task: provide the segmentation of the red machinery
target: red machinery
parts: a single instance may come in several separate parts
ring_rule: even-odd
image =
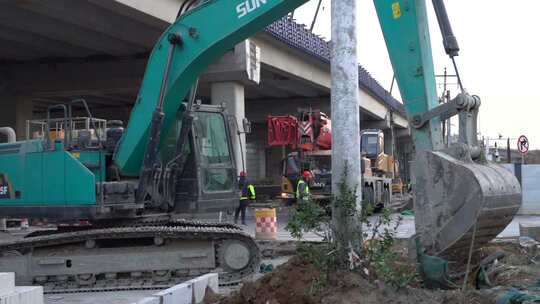
[[[290,146],[294,149],[299,149],[303,151],[330,150],[332,141],[331,136],[331,120],[326,114],[316,110],[309,110],[299,109],[298,118],[290,115],[284,116],[268,116],[267,122],[268,126],[268,142],[269,146]]]
[[[281,186],[282,190],[281,198],[287,204],[294,203],[297,183],[302,172],[309,171],[314,177],[310,183],[311,192],[315,200],[323,202],[329,202],[331,195],[331,163],[332,131],[330,118],[319,110],[305,109],[299,109],[298,116],[268,116],[268,146],[290,146],[295,152],[289,154],[283,161]],[[375,207],[384,206],[390,202],[392,198],[391,187],[392,179],[380,174],[373,174],[370,158],[362,157],[362,183],[363,199]],[[369,142],[367,138],[375,136],[375,148],[365,149],[371,151],[377,151],[376,158],[378,160],[384,154],[384,140],[382,131],[378,130],[376,133],[370,132],[364,132],[361,136],[366,138],[366,146]],[[379,161],[375,161],[376,167],[379,168]],[[361,152],[360,146],[358,152]]]

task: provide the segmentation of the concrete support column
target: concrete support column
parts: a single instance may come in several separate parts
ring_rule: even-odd
[[[12,127],[16,132],[17,136],[17,140],[21,140],[26,139],[26,121],[33,119],[33,102],[29,97],[4,94],[5,95],[0,96],[0,127]]]
[[[15,129],[17,133],[17,139],[22,140],[26,139],[26,128],[27,120],[33,119],[33,107],[34,109],[33,101],[28,97],[19,96],[16,100],[16,125]]]
[[[360,139],[360,115],[357,40],[356,5],[356,0],[332,0],[332,51],[331,66],[332,82],[331,101],[333,137],[332,141],[332,191],[335,196],[341,195],[339,191],[344,171],[348,170],[347,180],[343,181],[350,189],[357,189],[356,209],[360,215],[362,206]],[[358,254],[362,249],[362,228],[358,218],[350,215],[349,206],[336,202],[333,206],[333,221],[335,238],[337,243],[338,259],[345,264],[349,253],[354,250]]]
[[[266,152],[264,148],[265,147],[261,147],[258,152],[259,152],[258,160],[260,161],[258,162],[259,168],[259,178],[263,178],[267,176],[266,173]]]
[[[398,160],[398,157],[396,153],[396,146],[394,140],[395,140],[395,136],[393,127],[389,128],[391,129],[384,130],[384,146],[385,152],[386,154],[394,157],[394,160]],[[392,174],[392,178],[396,176]]]
[[[242,121],[245,117],[245,90],[243,85],[237,82],[218,82],[211,85],[211,100],[212,104],[220,104],[224,103],[227,107],[228,113],[236,117],[238,127],[243,132]],[[246,138],[244,133],[239,136],[234,135],[232,140],[238,173],[244,169],[246,161]]]
[[[386,154],[391,155],[394,153],[393,140],[393,133],[391,129],[385,129],[387,130],[383,130],[384,134],[384,149]]]

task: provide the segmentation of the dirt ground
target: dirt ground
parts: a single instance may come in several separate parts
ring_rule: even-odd
[[[502,252],[504,256],[499,258],[489,269],[488,274],[491,285],[479,289],[476,282],[471,282],[468,290],[464,293],[458,290],[438,291],[423,289],[420,283],[416,282],[410,286],[399,289],[385,284],[377,280],[369,281],[358,273],[344,272],[331,273],[325,285],[319,284],[320,272],[316,267],[299,257],[295,257],[285,264],[254,282],[245,283],[241,289],[228,297],[219,299],[215,297],[205,303],[218,304],[318,304],[342,303],[347,304],[373,304],[378,303],[401,304],[411,303],[418,304],[433,304],[437,303],[452,304],[484,304],[493,303],[511,287],[524,287],[536,285],[540,275],[540,266],[536,264],[536,250],[526,249],[515,243],[493,243],[482,250],[480,254],[481,258]]]

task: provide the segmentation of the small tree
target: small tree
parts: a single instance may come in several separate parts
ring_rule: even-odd
[[[289,221],[286,228],[297,240],[301,241],[305,233],[313,232],[322,237],[324,242],[318,244],[300,243],[298,251],[301,256],[321,270],[321,277],[313,279],[313,291],[326,284],[330,271],[341,269],[358,270],[366,277],[379,279],[397,288],[404,287],[417,277],[415,267],[399,261],[399,255],[393,251],[397,230],[402,220],[400,215],[395,222],[390,210],[385,208],[375,217],[370,218],[374,208],[365,202],[361,212],[357,212],[356,203],[357,198],[355,189],[348,187],[345,181],[347,177],[347,169],[339,184],[339,193],[333,197],[332,205],[341,205],[341,217],[353,218],[359,225],[364,225],[365,231],[359,235],[355,235],[355,241],[361,244],[362,252],[355,251],[351,245],[340,245],[332,217],[326,210],[313,200],[299,200]],[[354,231],[361,231],[361,227],[356,227]],[[364,245],[361,240],[366,240]]]

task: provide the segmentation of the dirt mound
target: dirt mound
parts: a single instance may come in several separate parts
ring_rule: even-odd
[[[224,304],[320,304],[378,304],[382,303],[397,304],[437,304],[441,303],[450,304],[461,304],[465,303],[476,304],[485,304],[494,302],[474,292],[464,295],[457,291],[433,291],[409,287],[398,290],[377,281],[370,282],[363,278],[360,274],[347,272],[330,273],[325,285],[320,281],[321,273],[315,266],[296,256],[285,264],[277,268],[274,272],[267,275],[255,282],[246,283],[241,289],[230,296],[215,303]]]
[[[398,290],[394,287],[373,279],[367,279],[357,273],[343,272],[329,273],[326,281],[321,280],[321,271],[314,265],[299,257],[294,257],[285,264],[255,282],[247,283],[239,290],[228,297],[206,303],[233,304],[313,304],[317,303],[326,304],[373,304],[377,303],[402,304],[482,304],[495,303],[497,298],[506,293],[510,287],[515,287],[527,293],[536,294],[540,285],[540,248],[525,249],[516,242],[493,242],[482,249],[477,257],[480,261],[494,255],[500,257],[486,269],[485,275],[489,280],[491,287],[477,285],[478,281],[471,280],[469,287],[470,291],[464,294],[458,290],[448,291],[436,291],[423,289],[420,282],[416,281],[412,282],[410,286]],[[406,259],[406,246],[399,243],[394,250],[403,258],[403,263],[408,263]],[[474,272],[474,277],[478,277],[478,270]],[[481,290],[471,290],[479,286]],[[501,258],[499,252],[504,254]]]
[[[267,275],[255,282],[250,282],[245,284],[240,291],[235,293],[230,297],[220,302],[220,304],[235,304],[239,303],[262,304],[267,304],[296,303],[305,304],[320,303],[320,299],[313,290],[313,286],[314,279],[320,277],[320,273],[315,266],[295,257],[285,264],[279,267],[273,272]]]

